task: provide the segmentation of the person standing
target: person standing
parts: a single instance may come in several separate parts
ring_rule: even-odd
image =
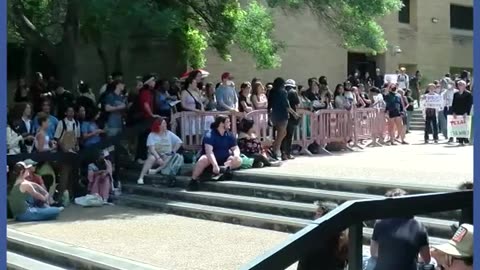
[[[432,132],[433,134],[434,142],[438,144],[438,126],[437,117],[438,113],[437,112],[438,110],[434,108],[425,108],[424,112],[425,124],[424,137],[425,143],[428,143],[429,139],[429,133]],[[435,85],[430,83],[427,87],[427,94],[424,96],[438,96],[438,95],[435,91]]]
[[[407,127],[406,132],[409,133],[410,131],[411,124],[414,108],[414,100],[411,95],[413,93],[409,89],[405,91],[406,95],[407,102],[408,104],[406,109],[407,117]]]
[[[453,98],[456,90],[455,90],[453,86],[453,82],[448,76],[441,80],[442,90],[441,94],[443,98],[444,106],[443,110],[439,112],[439,121],[443,123],[441,125],[440,123],[441,129],[441,131],[444,137],[449,140],[449,143],[453,142],[453,138],[448,138],[447,133],[448,133],[447,126],[447,118],[450,113],[451,115],[451,109],[453,102]]]
[[[286,135],[286,131],[289,117],[289,110],[290,108],[288,100],[288,94],[285,88],[285,80],[279,77],[274,80],[273,87],[268,97],[268,107],[267,111],[269,115],[269,119],[273,128],[276,132],[275,140],[272,145],[272,157],[278,160],[281,156],[281,146],[282,142]]]
[[[224,111],[237,112],[239,107],[238,104],[238,96],[234,86],[233,80],[233,76],[228,72],[224,72],[221,77],[222,82],[220,86],[217,88],[215,93],[217,101],[217,111]]]
[[[406,73],[406,68],[402,67],[400,70],[401,72],[398,76],[397,78],[398,88],[404,90],[409,88],[409,77]]]
[[[285,84],[285,88],[286,88],[289,105],[288,112],[289,110],[289,116],[286,131],[286,135],[282,142],[281,146],[282,152],[282,160],[294,159],[293,155],[291,155],[291,151],[293,138],[294,134],[299,123],[300,116],[297,113],[297,107],[301,104],[296,90],[297,86],[295,81],[291,79],[288,79]]]
[[[452,114],[455,119],[459,116],[465,119],[470,114],[473,103],[473,97],[470,92],[466,90],[467,84],[465,81],[461,80],[457,82],[458,92],[455,93],[453,97],[452,108]],[[469,138],[458,138],[460,145],[462,146],[469,142]]]

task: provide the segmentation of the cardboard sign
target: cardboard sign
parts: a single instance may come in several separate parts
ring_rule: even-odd
[[[425,108],[442,109],[443,109],[444,101],[442,96],[440,95],[425,95],[425,102],[424,104]]]
[[[398,75],[396,74],[385,74],[384,77],[384,83],[391,83],[395,84],[397,83]]]
[[[457,138],[470,138],[471,121],[470,116],[462,117],[464,116],[457,116],[455,119],[452,115],[448,115],[447,120],[447,137],[452,138],[450,137]]]

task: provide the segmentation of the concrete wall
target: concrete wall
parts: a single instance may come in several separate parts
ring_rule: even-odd
[[[411,0],[411,15],[410,24],[403,24],[398,22],[398,13],[392,14],[380,20],[389,44],[389,49],[385,54],[376,56],[377,66],[388,72],[393,72],[401,66],[405,66],[409,69],[407,73],[413,74],[417,69],[422,71],[425,77],[434,80],[449,72],[451,67],[473,68],[473,32],[450,29],[450,3],[468,6],[473,6],[473,0]],[[339,43],[335,34],[328,31],[324,25],[320,25],[312,15],[307,13],[295,16],[287,16],[278,10],[274,15],[276,26],[276,37],[285,42],[287,46],[286,51],[281,54],[283,59],[282,67],[275,70],[256,70],[253,59],[247,55],[234,50],[232,57],[233,61],[229,63],[222,61],[213,50],[209,52],[206,69],[212,73],[211,81],[218,81],[221,73],[227,71],[234,73],[238,81],[250,80],[257,75],[265,81],[271,81],[277,76],[296,79],[299,83],[306,84],[307,77],[324,75],[328,76],[330,84],[335,84],[344,80],[347,70],[347,57],[348,51],[338,46]],[[392,49],[397,45],[402,49],[402,54],[395,54]],[[438,23],[431,22],[434,17],[438,19]]]

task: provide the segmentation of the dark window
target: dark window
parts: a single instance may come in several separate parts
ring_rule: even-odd
[[[399,22],[409,24],[410,22],[410,0],[402,0],[403,6],[401,10],[399,12]]]
[[[473,7],[455,5],[451,4],[450,7],[450,27],[452,28],[466,30],[473,30]]]

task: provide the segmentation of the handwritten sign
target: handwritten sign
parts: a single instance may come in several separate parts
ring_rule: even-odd
[[[447,118],[447,137],[452,138],[450,137],[459,138],[470,138],[471,121],[470,116],[462,117],[464,116],[458,116],[455,118],[451,115],[450,114]]]
[[[424,104],[425,108],[442,109],[444,104],[443,97],[440,95],[425,95],[425,102]]]
[[[396,74],[385,74],[384,77],[384,83],[391,83],[395,84],[397,83],[398,75]]]

